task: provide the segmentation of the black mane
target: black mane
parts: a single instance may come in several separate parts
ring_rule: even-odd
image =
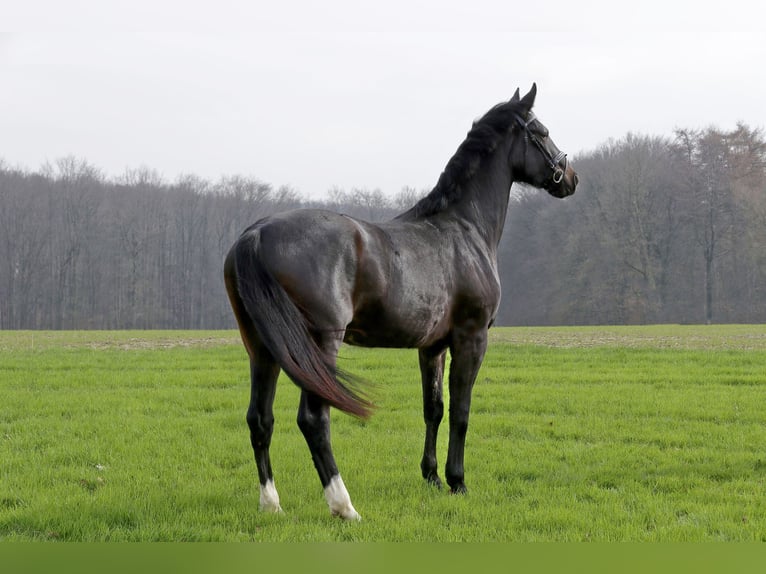
[[[516,115],[525,115],[526,110],[516,102],[504,102],[493,107],[482,118],[475,122],[464,140],[446,166],[433,190],[407,211],[399,215],[396,219],[412,219],[434,215],[460,199],[463,191],[464,184],[476,174],[484,159],[491,155],[508,132]]]

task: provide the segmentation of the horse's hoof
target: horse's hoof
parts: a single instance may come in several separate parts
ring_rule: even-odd
[[[431,475],[426,477],[426,482],[430,485],[438,489],[442,489],[443,488],[443,484],[441,480],[437,474],[433,474]]]
[[[283,509],[279,506],[275,506],[277,507],[260,507],[259,511],[266,513],[278,514],[282,514],[284,513]]]
[[[274,513],[282,513],[282,510],[278,494],[274,486],[273,480],[269,480],[266,484],[260,486],[259,510],[263,512]]]
[[[351,509],[344,512],[332,512],[332,515],[341,518],[346,521],[351,522],[358,522],[362,520],[362,518],[355,509],[351,508]]]
[[[325,489],[325,496],[332,515],[337,516],[349,521],[359,521],[362,519],[353,506],[343,481],[340,475],[335,475],[330,481]]]
[[[451,487],[450,494],[457,495],[462,495],[467,494],[467,489],[465,485],[461,483],[461,484],[456,485]]]
[[[259,511],[266,513],[283,513],[283,510],[278,502],[276,504],[272,503],[263,503],[263,502],[259,504]]]

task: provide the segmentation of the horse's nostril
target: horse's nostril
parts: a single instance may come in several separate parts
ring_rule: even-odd
[[[579,183],[579,178],[575,173],[573,180],[575,188]]]

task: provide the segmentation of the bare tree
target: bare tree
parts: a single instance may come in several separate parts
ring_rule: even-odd
[[[677,153],[684,160],[686,188],[686,208],[693,219],[695,238],[704,262],[704,308],[705,322],[709,324],[714,321],[716,297],[716,265],[719,260],[730,255],[742,228],[741,212],[738,207],[734,193],[737,181],[752,168],[753,158],[743,153],[741,132],[723,132],[715,128],[709,128],[701,131],[681,130],[676,131]]]
[[[35,324],[34,311],[37,297],[40,292],[39,283],[42,279],[44,250],[48,243],[47,231],[42,219],[43,209],[41,194],[34,192],[40,187],[44,187],[47,183],[38,176],[34,176],[15,170],[5,169],[0,163],[0,270],[0,328],[5,329],[33,328]]]
[[[418,191],[413,187],[406,186],[401,189],[399,193],[394,196],[392,206],[398,211],[402,212],[412,207],[423,197],[427,194],[429,190],[424,190]]]
[[[84,251],[91,248],[99,206],[103,196],[102,173],[84,160],[69,156],[57,160],[54,166],[45,166],[44,173],[53,183],[49,186],[48,223],[52,238],[50,258],[56,288],[50,292],[55,329],[88,327],[86,313],[79,291],[82,286],[80,265]]]

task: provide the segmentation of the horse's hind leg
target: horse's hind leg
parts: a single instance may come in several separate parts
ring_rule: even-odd
[[[273,407],[277,380],[280,368],[266,349],[259,345],[255,349],[251,349],[251,397],[246,419],[250,430],[250,438],[258,471],[260,486],[260,494],[259,507],[262,511],[273,512],[281,512],[279,497],[274,484],[269,451],[274,424]]]
[[[251,389],[251,397],[246,419],[250,430],[250,437],[258,472],[260,485],[260,495],[259,506],[262,511],[281,512],[279,497],[275,487],[270,461],[269,450],[274,425],[273,406],[277,380],[280,368],[272,356],[261,343],[251,320],[239,295],[233,253],[227,256],[224,266],[224,274],[227,291],[238,325],[243,343],[250,359]]]
[[[330,414],[329,405],[314,394],[305,391],[302,392],[298,415],[298,424],[307,442],[324,491],[326,500],[332,514],[348,520],[360,520],[361,518],[353,506],[335,462],[331,446],[330,435]]]
[[[348,520],[362,520],[352,504],[350,498],[339,472],[332,452],[330,430],[330,407],[325,401],[313,393],[302,391],[297,419],[297,423],[308,445],[324,491],[326,500],[332,514]],[[332,340],[323,345],[328,352],[330,357],[335,358],[340,344],[340,340]]]

